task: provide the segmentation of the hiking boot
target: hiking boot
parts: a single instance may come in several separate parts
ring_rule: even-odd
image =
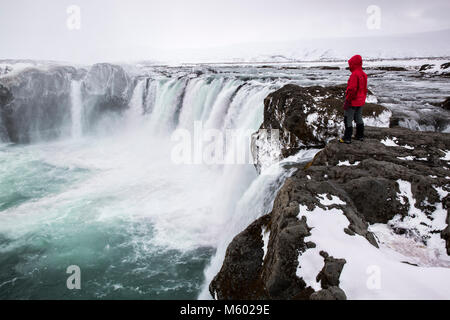
[[[356,127],[356,132],[355,139],[359,141],[364,141],[364,124],[358,124]]]
[[[340,139],[340,142],[343,143],[350,144],[351,142],[352,137],[353,127],[347,127],[345,128],[344,137]]]

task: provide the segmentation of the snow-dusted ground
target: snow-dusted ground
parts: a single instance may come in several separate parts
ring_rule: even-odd
[[[427,246],[410,238],[394,234],[387,225],[379,224],[371,226],[370,230],[376,235],[380,248],[373,247],[364,237],[359,235],[351,236],[345,233],[343,229],[349,227],[349,221],[340,209],[329,206],[333,205],[346,204],[334,195],[331,200],[323,201],[323,194],[318,198],[325,209],[318,207],[310,211],[306,206],[300,205],[299,219],[304,215],[307,219],[307,225],[312,228],[310,237],[305,238],[305,241],[311,241],[317,244],[315,248],[306,250],[303,254],[299,254],[299,267],[296,274],[303,278],[307,284],[316,290],[320,290],[320,283],[316,282],[316,277],[324,265],[324,259],[319,253],[322,249],[335,258],[342,258],[346,260],[340,279],[340,286],[345,292],[348,299],[450,299],[450,257],[443,253],[444,244],[442,239],[438,239],[439,235],[431,235],[433,238]],[[422,218],[410,216],[407,222],[411,227],[418,226]],[[442,209],[438,206],[436,211],[437,225],[442,223]],[[407,188],[406,183],[401,182],[403,194],[403,187]],[[412,204],[411,211],[417,211]]]

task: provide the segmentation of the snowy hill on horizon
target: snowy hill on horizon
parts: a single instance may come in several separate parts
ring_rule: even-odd
[[[390,36],[355,37],[341,38],[321,38],[292,41],[257,43],[245,43],[219,47],[201,48],[158,49],[150,46],[126,47],[117,46],[109,48],[109,55],[101,59],[90,59],[86,61],[67,61],[35,59],[28,59],[24,57],[0,57],[3,64],[13,64],[20,63],[24,65],[49,64],[66,64],[89,65],[106,62],[111,63],[137,63],[161,65],[224,63],[286,63],[297,62],[346,61],[355,54],[361,54],[365,60],[390,60],[427,59],[442,58],[446,60],[450,58],[450,29],[438,31]]]
[[[198,63],[239,62],[281,62],[304,61],[345,60],[356,53],[360,54],[366,59],[390,59],[450,57],[450,29],[438,31],[390,36],[357,37],[347,38],[322,38],[272,43],[251,43],[205,49],[189,49],[160,52],[154,52],[156,60],[173,62]]]

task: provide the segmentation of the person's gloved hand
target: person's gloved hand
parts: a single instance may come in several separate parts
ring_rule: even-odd
[[[344,110],[347,110],[351,107],[351,103],[347,100],[345,100],[343,107]]]

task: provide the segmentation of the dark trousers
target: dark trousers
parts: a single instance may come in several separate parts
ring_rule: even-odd
[[[355,121],[357,125],[359,125],[364,124],[362,116],[362,108],[364,107],[349,107],[346,111],[345,109],[344,115],[345,127],[352,127],[352,122]]]
[[[356,138],[359,139],[363,139],[364,137],[364,124],[362,116],[362,111],[363,107],[349,107],[348,109],[344,111],[344,121],[345,127],[344,140],[349,141],[351,141],[353,130],[353,121],[355,121],[357,130],[356,134]]]

